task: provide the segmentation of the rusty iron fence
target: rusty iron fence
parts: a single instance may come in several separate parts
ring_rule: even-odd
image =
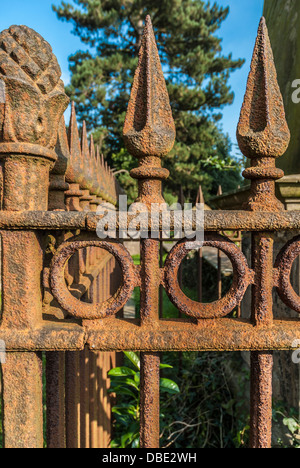
[[[106,373],[116,365],[116,352],[94,352],[87,348],[77,352],[46,352],[46,403],[47,413],[46,417],[47,433],[46,442],[48,448],[90,448],[109,447],[111,438],[111,398],[108,392],[110,383]],[[57,160],[50,174],[49,199],[48,209],[54,211],[85,212],[96,212],[98,207],[104,203],[110,203],[110,209],[114,209],[121,191],[117,182],[92,139],[88,142],[85,123],[84,122],[80,140],[74,104],[72,103],[70,121],[67,134],[63,118],[60,124],[56,148]],[[109,299],[118,288],[120,281],[120,270],[113,256],[101,248],[90,247],[82,251],[76,252],[68,264],[65,273],[65,281],[74,297],[88,303],[95,303]],[[54,316],[58,320],[66,317],[53,297],[50,290],[46,288],[44,294],[44,315]],[[75,234],[65,231],[58,238],[50,237],[50,252]]]
[[[285,246],[274,262],[273,255],[273,232],[300,229],[300,212],[286,212],[275,196],[275,180],[283,176],[283,172],[275,167],[275,158],[283,154],[288,146],[290,136],[286,121],[265,21],[261,19],[237,133],[241,152],[250,159],[250,167],[244,171],[244,177],[251,180],[251,195],[244,209],[239,211],[206,211],[204,219],[204,245],[219,249],[230,258],[233,268],[232,286],[225,296],[210,304],[193,301],[184,295],[177,280],[180,264],[188,252],[187,239],[178,241],[168,255],[164,265],[160,265],[160,238],[141,238],[141,266],[135,266],[121,239],[98,239],[96,229],[103,216],[92,211],[102,199],[114,202],[115,180],[98,156],[90,158],[94,151],[92,142],[89,148],[84,134],[81,146],[76,135],[74,108],[69,129],[69,163],[64,150],[67,144],[62,115],[69,102],[60,79],[61,71],[49,45],[34,31],[24,26],[14,26],[0,34],[0,73],[6,98],[0,105],[1,196],[0,229],[2,248],[2,307],[0,338],[6,345],[6,362],[2,367],[4,445],[8,448],[43,447],[42,351],[47,353],[48,427],[49,446],[60,445],[65,424],[69,446],[89,446],[98,444],[100,439],[98,422],[104,409],[97,407],[99,379],[88,382],[87,376],[95,373],[95,369],[105,369],[103,354],[126,350],[141,351],[140,428],[140,443],[143,448],[159,447],[159,367],[161,351],[251,351],[251,423],[250,446],[255,449],[271,447],[273,350],[289,350],[300,337],[300,322],[296,319],[273,319],[272,292],[274,287],[287,307],[300,312],[300,299],[290,285],[290,273],[293,262],[300,252],[300,237],[296,237]],[[162,157],[172,149],[175,138],[175,128],[150,18],[147,18],[124,127],[124,140],[128,151],[139,159],[139,166],[130,173],[138,181],[139,201],[149,208],[164,203],[161,191],[162,180],[168,177],[168,171],[161,166]],[[250,266],[237,245],[221,232],[252,232],[252,261]],[[120,312],[132,294],[134,287],[139,287],[141,295],[140,319],[120,318]],[[176,319],[162,319],[159,315],[159,293],[161,285],[182,316]],[[239,305],[249,286],[252,290],[252,314],[249,320],[227,316]],[[108,298],[106,280],[117,264],[120,269],[121,283],[116,292]],[[116,212],[118,233],[138,222],[137,214],[131,214],[124,220],[123,213]],[[148,220],[147,230],[162,231],[161,211],[159,216]],[[101,274],[99,267],[109,253],[114,258],[106,268],[109,274]],[[66,411],[64,424],[62,387],[65,387]],[[171,230],[177,226],[171,213]]]

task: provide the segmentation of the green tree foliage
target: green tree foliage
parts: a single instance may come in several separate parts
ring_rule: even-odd
[[[99,143],[109,162],[119,169],[131,170],[137,163],[124,148],[122,137],[122,129],[142,36],[144,19],[147,14],[151,15],[168,89],[177,132],[177,139],[173,151],[164,159],[164,166],[170,170],[171,175],[165,186],[167,191],[175,193],[179,185],[183,186],[187,198],[194,201],[198,187],[201,182],[205,194],[215,189],[212,182],[216,172],[229,171],[233,186],[239,184],[239,172],[236,162],[230,157],[231,145],[227,137],[222,134],[218,124],[222,107],[233,102],[234,97],[228,84],[229,74],[243,64],[243,60],[234,60],[231,54],[227,56],[222,55],[221,40],[215,34],[229,13],[229,9],[199,0],[165,0],[160,2],[156,0],[73,0],[73,3],[62,2],[59,7],[53,7],[60,19],[71,22],[74,26],[74,32],[87,47],[85,51],[79,51],[69,58],[72,77],[66,92],[76,102],[79,120],[86,120],[88,129],[94,133],[95,140]],[[131,178],[124,172],[119,175],[121,183],[128,190]]]

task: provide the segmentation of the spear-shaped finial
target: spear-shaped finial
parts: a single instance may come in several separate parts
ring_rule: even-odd
[[[90,140],[90,148],[89,146],[90,152],[90,163],[92,175],[92,185],[91,192],[94,196],[97,193],[98,187],[97,173],[96,158],[96,152],[94,142],[93,135],[91,135]]]
[[[282,98],[278,83],[274,60],[265,19],[261,18],[248,79],[246,92],[237,130],[237,139],[242,153],[253,161],[252,166],[244,171],[244,177],[252,180],[251,194],[247,205],[248,209],[255,211],[270,211],[282,209],[282,204],[275,198],[275,180],[281,178],[285,173],[275,167],[275,158],[283,155],[289,145],[290,134],[286,120]]]
[[[149,156],[161,156],[166,154],[172,149],[175,139],[175,128],[168,95],[156,44],[150,16],[147,16],[139,55],[138,67],[135,74],[123,132],[125,144],[130,153],[138,157]]]
[[[169,171],[162,168],[160,158],[172,149],[175,139],[175,127],[170,106],[169,99],[156,44],[150,17],[147,15],[140,49],[138,66],[135,74],[123,131],[125,145],[131,154],[139,158],[139,167],[131,170],[131,176],[139,180],[139,196],[137,201],[149,206],[153,203],[163,204],[164,200],[161,193],[161,181],[169,176]]]
[[[54,166],[50,174],[49,196],[48,199],[48,211],[60,210],[64,210],[66,209],[64,201],[65,197],[65,191],[69,190],[69,185],[65,179],[65,175],[70,162],[70,158],[68,141],[65,123],[64,116],[62,116],[58,129],[57,140],[55,150],[58,157]]]
[[[91,190],[92,186],[92,172],[89,146],[87,132],[86,123],[87,122],[83,121],[82,129],[81,144],[81,148],[82,158],[84,166],[85,182],[85,187],[82,187],[86,190]]]
[[[65,122],[64,116],[62,116],[58,129],[57,140],[55,150],[58,158],[51,172],[52,174],[61,175],[65,176],[67,170],[70,163],[70,157],[68,139]]]
[[[81,148],[78,128],[75,107],[74,101],[71,106],[71,112],[69,125],[68,132],[68,139],[70,155],[70,161],[68,169],[66,173],[66,181],[70,183],[74,183],[81,184],[83,180],[83,167],[81,155]]]

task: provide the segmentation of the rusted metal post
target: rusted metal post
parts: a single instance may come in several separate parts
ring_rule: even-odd
[[[49,171],[57,157],[54,148],[56,142],[59,122],[68,102],[60,76],[61,72],[50,45],[31,29],[24,26],[13,26],[0,34],[1,55],[0,60],[0,77],[5,87],[5,112],[0,114],[0,125],[1,131],[0,154],[3,166],[3,211],[47,210],[49,179]],[[34,329],[42,322],[42,301],[41,278],[43,255],[41,237],[35,232],[21,232],[1,232],[2,242],[3,311],[1,327],[14,330]],[[4,423],[4,443],[6,448],[39,448],[43,447],[41,357],[39,353],[8,353],[6,364],[2,365],[3,379]]]
[[[46,385],[47,389],[46,396],[47,418],[47,448],[65,448],[65,352],[48,352],[46,355]]]
[[[140,409],[140,444],[141,448],[159,448],[159,416],[160,412],[159,397],[160,394],[159,389],[159,371],[160,357],[159,353],[141,353],[141,381],[140,390],[141,394]]]
[[[159,368],[160,358],[159,353],[141,353],[141,375],[140,398],[141,419],[140,422],[140,446],[143,448],[155,448],[159,447]],[[141,266],[144,282],[141,288],[141,326],[155,326],[155,322],[159,319],[159,289],[160,279],[159,275],[160,271],[159,266],[159,240],[153,239],[145,239],[141,241]]]
[[[49,352],[45,353],[46,361],[46,396],[47,448],[65,448],[65,352]],[[49,198],[48,211],[66,211],[64,192],[69,189],[69,185],[65,180],[65,175],[69,162],[69,149],[65,123],[63,116],[60,122],[55,150],[57,155],[57,159],[50,175]],[[66,239],[66,235],[63,231],[57,238],[57,243],[62,242]]]
[[[66,360],[65,364],[66,372],[66,384],[65,388],[66,408],[66,448],[80,448],[80,378],[79,374],[80,364],[80,352],[70,352],[66,352]]]
[[[222,263],[221,252],[218,248],[217,255],[217,289],[218,299],[221,299],[222,295]]]
[[[271,448],[272,422],[272,381],[273,359],[273,353],[256,351],[251,353],[251,382],[250,419],[251,417],[250,444],[250,448]]]
[[[167,170],[161,167],[161,157],[169,152],[173,146],[175,138],[175,128],[172,116],[167,90],[162,71],[150,17],[147,16],[139,57],[139,63],[134,79],[124,127],[124,140],[129,152],[139,158],[139,167],[131,171],[131,177],[138,179],[139,189],[139,196],[137,201],[144,204],[148,210],[154,209],[152,204],[165,204],[162,194],[162,182],[169,174]],[[141,413],[140,442],[141,448],[159,448],[159,353],[141,353]],[[159,288],[161,281],[159,258],[159,239],[141,239],[141,327],[155,327],[159,319]]]
[[[243,172],[244,177],[251,180],[251,193],[245,209],[258,212],[277,211],[283,210],[283,206],[277,199],[275,195],[275,180],[283,177],[283,172],[275,167],[275,158],[282,155],[288,146],[290,135],[285,118],[283,103],[277,80],[276,72],[265,19],[261,19],[253,55],[247,87],[237,132],[237,136],[240,148],[244,155],[251,159],[251,166]],[[255,352],[251,353],[251,415],[250,444],[252,448],[271,448],[272,407],[272,374],[273,358],[271,352]],[[252,237],[252,267],[255,273],[254,285],[252,289],[252,322],[257,327],[270,327],[273,321],[272,304],[272,289],[274,285],[273,272],[273,239],[270,233],[256,232]]]

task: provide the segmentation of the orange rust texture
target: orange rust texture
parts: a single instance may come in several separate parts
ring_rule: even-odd
[[[65,352],[48,352],[46,355],[46,382],[47,386],[46,397],[47,419],[47,448],[65,448],[65,390],[64,386],[65,376]]]
[[[283,102],[278,83],[276,71],[265,19],[262,18],[259,27],[248,79],[246,92],[237,130],[237,137],[240,148],[243,154],[251,159],[251,167],[243,172],[244,177],[251,180],[251,194],[246,207],[252,211],[277,211],[283,209],[282,205],[275,197],[275,180],[284,176],[283,172],[275,167],[275,159],[285,153],[289,143],[290,134],[285,117]]]
[[[252,267],[255,273],[254,284],[252,287],[252,320],[255,325],[271,326],[273,321],[273,306],[272,291],[274,286],[273,273],[273,246],[274,242],[270,233],[256,233],[252,235]]]
[[[159,261],[159,249],[160,245],[159,240],[153,239],[143,239],[141,242],[141,275],[143,279],[141,286],[141,295],[140,299],[141,305],[141,324],[145,326],[150,323],[157,322],[159,318],[158,306],[159,300],[159,287],[161,280]]]
[[[289,144],[290,134],[285,117],[283,102],[278,83],[274,61],[265,19],[262,17],[253,54],[246,92],[237,130],[237,138],[242,153],[251,160],[251,167],[245,170],[243,174],[245,178],[251,180],[251,193],[245,208],[250,211],[274,212],[283,210],[283,206],[277,199],[275,195],[275,180],[280,178],[285,174],[275,167],[275,159],[285,152]],[[273,358],[271,353],[251,352],[251,394],[250,447],[255,448],[264,448],[271,447],[272,394],[272,372]],[[264,327],[266,336],[270,333],[273,320],[273,310],[272,289],[276,285],[273,274],[273,239],[271,233],[266,232],[252,233],[252,267],[255,273],[252,291],[251,320],[255,326]]]
[[[229,238],[213,233],[205,234],[203,245],[217,248],[223,251],[228,256],[232,263],[233,267],[233,280],[231,288],[224,297],[212,303],[205,304],[199,303],[188,298],[183,292],[179,283],[178,276],[178,272],[182,261],[189,251],[186,244],[189,243],[189,247],[197,249],[198,246],[197,241],[188,241],[184,239],[176,244],[172,249],[165,262],[164,275],[164,282],[167,294],[171,301],[178,309],[181,313],[192,317],[195,319],[208,319],[226,316],[240,303],[249,284],[253,283],[253,271],[249,269],[246,259],[237,246]]]
[[[300,230],[300,211],[265,212],[227,211],[215,210],[217,211],[205,211],[204,216],[204,231],[259,231],[266,232],[291,231]],[[58,232],[64,229],[73,231],[78,229],[90,232],[96,232],[97,224],[103,217],[103,215],[98,215],[92,211],[86,212],[43,212],[39,211],[21,212],[14,212],[0,211],[0,230],[15,230],[50,231]],[[76,199],[81,197],[82,192],[74,189],[67,191],[66,199],[66,203],[76,203]],[[139,230],[139,226],[140,220],[136,214],[128,214],[128,221],[125,227],[133,227]],[[184,229],[183,223],[175,220],[172,212],[170,212],[170,231],[181,228]],[[146,225],[150,231],[152,225],[154,231],[158,231],[162,229],[162,223],[161,218],[156,220],[155,218]],[[116,230],[124,229],[124,222],[121,220],[121,216],[117,211],[116,216]],[[196,229],[196,217],[193,211],[191,228]]]
[[[161,157],[166,154],[172,149],[175,139],[175,127],[173,119],[167,90],[161,66],[150,17],[147,15],[139,56],[139,63],[134,78],[123,131],[124,142],[130,153],[139,158],[139,167],[131,172],[132,177],[139,179],[139,195],[137,201],[147,204],[154,203],[165,203],[161,193],[161,181],[169,176],[168,170],[161,168]]]
[[[271,448],[272,414],[272,381],[273,359],[273,352],[260,352],[256,351],[251,353],[251,372],[252,376],[251,381],[251,397],[250,416],[251,420],[250,437],[250,448]]]
[[[140,401],[140,446],[143,448],[159,448],[159,371],[160,357],[158,353],[141,353],[141,386],[140,390],[141,394]]]
[[[114,349],[121,350],[164,351],[219,351],[272,350],[276,349],[283,350],[290,350],[294,340],[300,339],[300,325],[299,320],[274,320],[272,327],[255,327],[249,320],[227,318],[213,319],[200,319],[197,323],[187,319],[175,320],[161,320],[151,326],[141,327],[138,320],[124,320],[111,318],[106,320],[97,327],[87,329],[87,342],[90,348],[109,351]]]
[[[206,214],[206,229],[220,231],[231,223],[234,229],[244,230],[246,225],[254,231],[252,249],[252,271],[227,238],[207,237],[206,242],[225,251],[234,263],[233,291],[224,300],[221,307],[192,304],[182,296],[176,282],[179,263],[185,255],[185,241],[179,242],[170,255],[163,273],[159,263],[159,240],[148,239],[141,241],[141,269],[135,268],[128,254],[121,244],[96,240],[93,236],[71,239],[62,232],[56,246],[63,241],[53,258],[49,283],[45,274],[44,314],[62,319],[69,315],[85,319],[81,325],[60,325],[42,323],[41,276],[44,244],[40,232],[33,232],[37,225],[62,230],[62,226],[94,230],[97,219],[87,211],[95,211],[104,199],[115,204],[118,188],[113,175],[91,139],[89,144],[84,123],[80,140],[73,104],[68,139],[61,115],[68,101],[63,91],[59,67],[50,47],[38,34],[26,27],[13,27],[0,34],[0,73],[5,85],[7,100],[0,116],[0,152],[3,175],[2,210],[33,210],[29,217],[8,215],[3,224],[17,222],[19,231],[2,231],[3,255],[3,314],[0,331],[8,336],[11,349],[46,349],[81,349],[86,341],[85,351],[66,356],[66,442],[67,446],[91,447],[108,444],[110,413],[106,373],[115,360],[107,353],[94,355],[92,350],[141,349],[141,448],[158,448],[159,441],[159,350],[209,349],[226,350],[249,349],[253,351],[251,358],[251,447],[270,447],[271,433],[272,356],[266,349],[291,347],[290,337],[299,334],[298,322],[272,322],[272,289],[275,285],[283,298],[296,308],[299,297],[291,297],[287,276],[293,256],[298,252],[298,240],[280,255],[274,274],[272,264],[273,241],[269,229],[290,228],[290,224],[299,222],[297,215],[280,215],[282,207],[275,196],[274,182],[284,174],[275,167],[275,158],[284,153],[290,140],[265,21],[261,19],[237,135],[241,150],[251,161],[251,167],[245,170],[244,177],[251,180],[251,194],[245,209],[256,213]],[[161,184],[169,172],[161,167],[161,158],[171,150],[175,137],[175,128],[150,18],[147,18],[124,128],[124,141],[129,151],[139,159],[139,166],[130,173],[140,182],[138,200],[146,204],[163,203]],[[41,370],[39,353],[12,353],[3,369],[5,446],[42,446]],[[48,433],[49,446],[64,445],[61,420],[57,415],[63,400],[63,358],[58,352],[47,361],[48,375],[49,420]],[[112,265],[106,262],[101,273],[90,273],[100,257],[94,252],[97,246],[105,249],[120,262],[123,275],[123,285],[116,296],[104,306],[100,303],[107,299]],[[193,321],[159,321],[159,289],[161,282],[179,310],[193,317]],[[141,286],[141,322],[127,322],[109,316],[119,312],[135,285]],[[253,283],[252,322],[217,318],[239,303],[247,286]],[[83,211],[69,218],[48,217],[37,212],[47,209],[48,188],[51,209]],[[94,304],[82,304],[77,300],[90,290],[85,298]],[[72,253],[76,257],[64,268]],[[96,279],[91,287],[89,275]],[[25,223],[29,231],[22,230]],[[67,291],[66,283],[74,297]]]
[[[48,202],[49,172],[57,157],[54,151],[60,119],[69,101],[64,92],[64,86],[60,79],[61,71],[50,46],[40,35],[25,26],[13,26],[0,34],[0,78],[5,84],[5,110],[0,117],[0,156],[2,160],[3,180],[3,196],[1,209],[6,211],[47,210]],[[43,256],[43,244],[39,233],[18,231],[20,232],[2,232],[2,252],[3,304],[1,330],[17,331],[36,328],[41,322],[42,314],[41,279]],[[2,365],[3,375],[4,447],[43,448],[43,443],[41,358],[39,353],[8,353],[6,364]]]
[[[66,420],[66,448],[80,448],[80,381],[79,366],[80,352],[69,352],[71,351],[65,353],[66,362],[65,360],[66,378],[65,388]]]
[[[62,371],[64,364],[61,360],[61,353],[54,353],[55,357],[50,354],[47,355],[54,369],[54,380],[50,373],[47,382],[47,391],[49,398],[50,417],[48,421],[48,445],[58,445],[64,443],[60,435],[60,414],[51,409],[57,405],[57,398],[56,394],[60,394],[60,389],[65,387],[66,413],[66,448],[89,448],[108,447],[111,436],[110,398],[108,393],[109,383],[107,373],[116,361],[115,353],[96,353],[85,348],[82,352],[67,351],[65,357],[66,383],[60,371],[60,378],[55,380],[55,370]],[[98,206],[105,200],[115,204],[117,194],[120,190],[114,176],[95,146],[92,136],[89,143],[85,124],[84,122],[80,139],[74,103],[72,105],[68,136],[63,118],[61,119],[56,147],[57,160],[51,172],[49,199],[49,210],[67,210],[74,215],[76,210],[85,214],[97,211]],[[116,259],[103,249],[97,248],[93,243],[80,250],[75,250],[65,267],[61,278],[65,289],[66,284],[80,306],[84,308],[84,303],[89,307],[87,303],[97,304],[113,295],[117,288],[115,284],[121,274],[116,266]],[[67,317],[69,307],[63,303],[61,309],[52,294],[56,297],[55,288],[48,290],[44,298],[44,309],[47,314],[55,313],[58,318]],[[66,232],[56,238],[56,248],[60,249],[60,245],[74,239],[74,233]],[[87,314],[87,318],[91,319],[93,314]],[[79,228],[85,228],[85,223],[83,223]]]
[[[149,207],[154,203],[164,203],[162,192],[162,180],[168,177],[169,172],[161,167],[161,157],[168,153],[172,148],[175,140],[175,127],[173,119],[167,90],[161,66],[150,17],[147,16],[140,49],[138,66],[135,74],[123,131],[125,145],[131,154],[139,158],[139,168],[131,170],[131,176],[139,180],[137,202],[143,203]],[[140,441],[142,448],[159,448],[159,355],[155,353],[141,353],[141,408]],[[141,326],[145,327],[158,322],[159,318],[159,290],[161,279],[159,259],[159,240],[151,239],[143,239],[141,243]]]
[[[43,448],[42,386],[42,368],[41,355],[38,353],[7,353],[6,359],[6,363],[2,365],[4,414],[3,422],[4,430],[4,444],[5,448]]]
[[[41,282],[42,264],[42,250],[37,233],[25,231],[11,232],[1,232],[2,242],[2,285],[3,289],[2,294],[2,313],[1,328],[19,329],[30,328],[35,328],[41,321],[42,303],[41,290],[40,286]]]

